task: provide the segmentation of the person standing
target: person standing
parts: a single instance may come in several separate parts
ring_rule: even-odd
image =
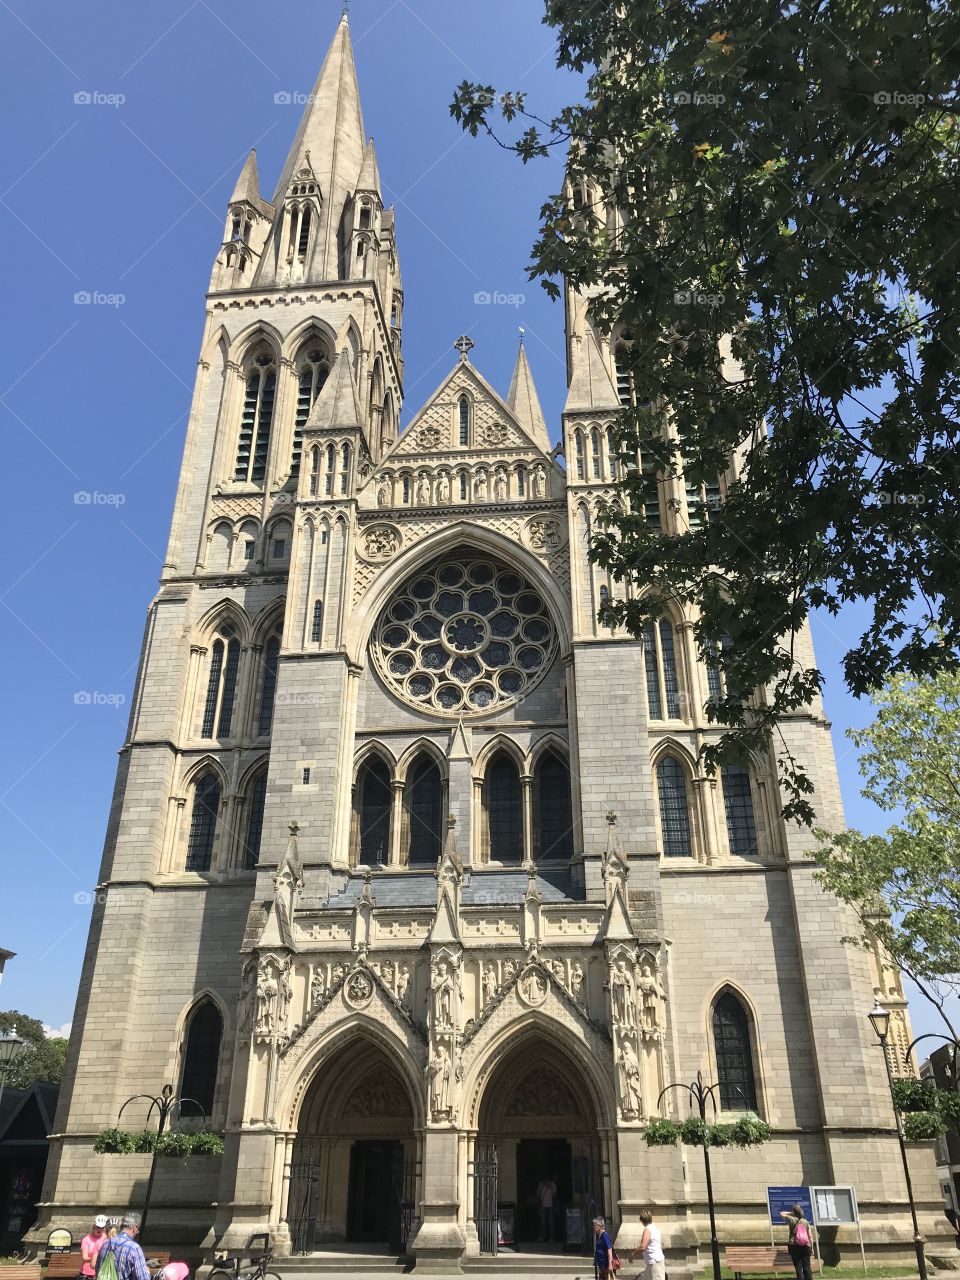
[[[539,1183],[536,1193],[539,1204],[539,1233],[538,1240],[543,1241],[552,1241],[553,1237],[554,1213],[554,1206],[557,1193],[557,1183],[551,1178],[545,1178]]]
[[[594,1257],[597,1280],[612,1280],[615,1275],[613,1260],[613,1242],[605,1227],[604,1218],[598,1217],[593,1220],[593,1225],[595,1236],[595,1248]]]
[[[789,1233],[788,1250],[795,1269],[797,1280],[812,1280],[811,1256],[812,1252],[812,1241],[810,1225],[805,1218],[802,1205],[795,1204],[791,1210],[781,1211],[781,1216],[789,1223]]]
[[[116,1266],[117,1280],[152,1280],[143,1251],[136,1238],[140,1232],[141,1214],[129,1210],[123,1217],[120,1231],[115,1238],[106,1242],[99,1252],[96,1265],[96,1274],[99,1275],[107,1257],[112,1256]]]
[[[79,1276],[91,1278],[96,1275],[96,1264],[100,1250],[109,1238],[107,1233],[108,1221],[106,1215],[96,1215],[91,1231],[84,1235],[81,1242],[81,1249],[82,1263]]]
[[[632,1260],[636,1261],[641,1256],[644,1263],[643,1280],[665,1280],[665,1258],[662,1246],[662,1238],[660,1230],[653,1222],[653,1211],[646,1207],[640,1212],[639,1217],[644,1229],[640,1244],[632,1253]]]

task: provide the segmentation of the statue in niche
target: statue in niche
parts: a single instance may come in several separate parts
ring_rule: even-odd
[[[642,1104],[641,1070],[638,1058],[629,1039],[625,1037],[621,1041],[620,1053],[617,1062],[617,1076],[621,1110],[624,1116],[640,1116]]]
[[[550,969],[556,981],[562,986],[566,987],[566,978],[565,967],[562,961],[558,959],[555,959],[550,962]]]
[[[632,975],[627,970],[625,963],[622,959],[617,961],[611,979],[611,996],[614,1024],[621,1026],[631,1026],[632,1015],[635,1009],[635,989]]]
[[[573,964],[571,983],[571,993],[574,999],[577,1003],[582,1005],[585,997],[584,982],[584,973],[581,963],[578,961]]]
[[[385,507],[390,505],[390,487],[388,479],[384,476],[379,479],[377,487],[377,503],[378,507]]]
[[[638,982],[641,1005],[641,1026],[645,1033],[657,1032],[659,1025],[658,1005],[659,989],[658,984],[651,965],[648,961],[642,965],[641,974]]]
[[[343,979],[346,971],[345,967],[342,963],[338,963],[333,966],[331,982],[331,985],[335,985]]]
[[[394,987],[394,964],[390,961],[384,961],[380,967],[380,977],[384,984],[392,991]]]
[[[325,977],[323,969],[320,968],[315,971],[311,980],[310,989],[310,997],[311,1007],[317,1006],[323,998],[325,991]]]
[[[540,1005],[546,997],[546,984],[542,974],[537,968],[531,968],[526,974],[522,980],[523,994],[530,1005]]]
[[[433,1026],[435,1032],[453,1030],[454,1024],[453,1017],[454,983],[448,963],[440,959],[435,969],[432,984],[434,1021]]]
[[[409,967],[404,963],[400,963],[398,967],[396,991],[397,997],[402,1006],[407,1007],[410,993],[410,974]]]
[[[419,479],[417,489],[417,502],[421,505],[429,505],[432,499],[430,481],[426,473],[422,473]]]
[[[486,502],[488,494],[488,480],[486,470],[480,470],[477,474],[474,483],[474,496],[477,501]]]
[[[503,468],[497,468],[494,479],[494,493],[496,501],[505,501],[507,497],[508,491],[507,476]]]
[[[504,982],[509,982],[515,977],[518,969],[518,964],[516,960],[512,958],[508,958],[504,964]]]
[[[430,1082],[431,1109],[435,1120],[449,1113],[449,1092],[451,1073],[451,1063],[450,1056],[445,1044],[440,1043],[427,1068]]]
[[[533,477],[533,493],[536,498],[541,498],[545,497],[546,491],[546,474],[543,465],[538,463],[534,468]]]
[[[483,986],[484,1002],[486,1003],[493,999],[496,994],[498,987],[496,970],[494,964],[491,962],[486,965],[483,976]]]
[[[438,483],[437,494],[438,502],[443,505],[447,504],[450,500],[450,484],[449,477],[445,474],[441,474]]]
[[[257,990],[256,1034],[260,1037],[268,1037],[274,1032],[276,1019],[276,1007],[281,988],[269,969],[261,969],[258,979]]]

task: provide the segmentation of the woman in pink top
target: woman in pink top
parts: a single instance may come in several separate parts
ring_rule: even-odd
[[[108,1238],[107,1230],[108,1220],[105,1215],[96,1215],[91,1232],[84,1236],[81,1242],[82,1265],[80,1273],[81,1277],[94,1277],[96,1273],[96,1263],[101,1248]]]

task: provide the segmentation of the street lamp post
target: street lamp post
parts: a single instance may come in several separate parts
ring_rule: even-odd
[[[145,1122],[149,1123],[152,1112],[156,1107],[158,1116],[157,1143],[154,1147],[144,1198],[139,1236],[141,1244],[145,1235],[158,1161],[160,1141],[172,1112],[179,1112],[184,1103],[190,1103],[198,1108],[205,1121],[207,1112],[195,1099],[175,1097],[173,1087],[166,1083],[158,1096],[146,1094],[134,1095],[126,1100],[118,1113],[117,1125],[119,1128],[123,1112],[128,1105],[139,1100],[149,1101],[150,1105]]]
[[[713,1274],[714,1280],[721,1280],[721,1267],[720,1250],[717,1232],[709,1147],[709,1143],[704,1136],[703,1149],[705,1177],[710,1227],[710,1240]],[[698,1071],[696,1080],[690,1085],[678,1082],[667,1086],[658,1096],[658,1109],[664,1097],[673,1089],[679,1089],[687,1092],[692,1102],[696,1103],[701,1121],[705,1124],[708,1099],[716,1113],[715,1091],[719,1088],[719,1084],[705,1085],[701,1072]]]
[[[25,1041],[18,1035],[15,1027],[11,1027],[11,1031],[0,1034],[0,1103],[2,1099],[8,1069],[24,1047]]]
[[[868,1017],[880,1043],[886,1070],[901,1156],[911,1215],[918,1272],[920,1280],[927,1280],[927,1273],[923,1238],[920,1232],[905,1141],[900,1113],[897,1107],[893,1091],[893,1077],[887,1052],[887,1041],[891,1014],[877,1000]]]

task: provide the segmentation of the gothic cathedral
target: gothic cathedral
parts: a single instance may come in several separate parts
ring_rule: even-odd
[[[843,913],[814,883],[807,832],[784,825],[772,759],[706,777],[696,762],[720,676],[698,659],[690,616],[677,611],[637,639],[597,623],[601,600],[621,589],[587,559],[592,528],[619,475],[608,429],[632,390],[614,341],[594,334],[583,297],[567,296],[568,398],[554,448],[523,346],[505,398],[484,379],[461,339],[442,384],[401,431],[403,298],[394,211],[384,208],[375,149],[365,134],[347,19],[341,21],[270,201],[261,194],[254,152],[239,175],[213,271],[168,552],[149,617],[112,810],[38,1233],[141,1200],[149,1157],[94,1155],[91,1145],[127,1097],[171,1082],[189,1114],[226,1136],[223,1156],[159,1161],[150,1238],[183,1249],[242,1248],[255,1231],[269,1231],[277,1253],[310,1252],[325,1242],[370,1242],[411,1256],[418,1270],[458,1270],[468,1258],[556,1234],[576,1248],[596,1213],[608,1218],[621,1251],[639,1242],[641,1207],[653,1204],[675,1269],[691,1266],[708,1235],[702,1165],[690,1148],[648,1147],[641,1132],[672,1082],[717,1081],[720,1116],[756,1112],[774,1128],[773,1141],[752,1152],[718,1151],[714,1165],[722,1240],[767,1241],[766,1184],[854,1184],[870,1244],[910,1240],[885,1067],[865,1019],[876,992],[891,1009],[900,1046],[910,1037],[898,978],[875,957],[843,945]],[[829,728],[819,701],[783,725],[788,744],[815,780],[820,822],[843,823]],[[646,519],[683,522],[689,494],[652,475]],[[536,1189],[556,1183],[553,1219],[544,1226]],[[940,1203],[931,1160],[925,1207]],[[680,1115],[676,1091],[661,1106]]]

